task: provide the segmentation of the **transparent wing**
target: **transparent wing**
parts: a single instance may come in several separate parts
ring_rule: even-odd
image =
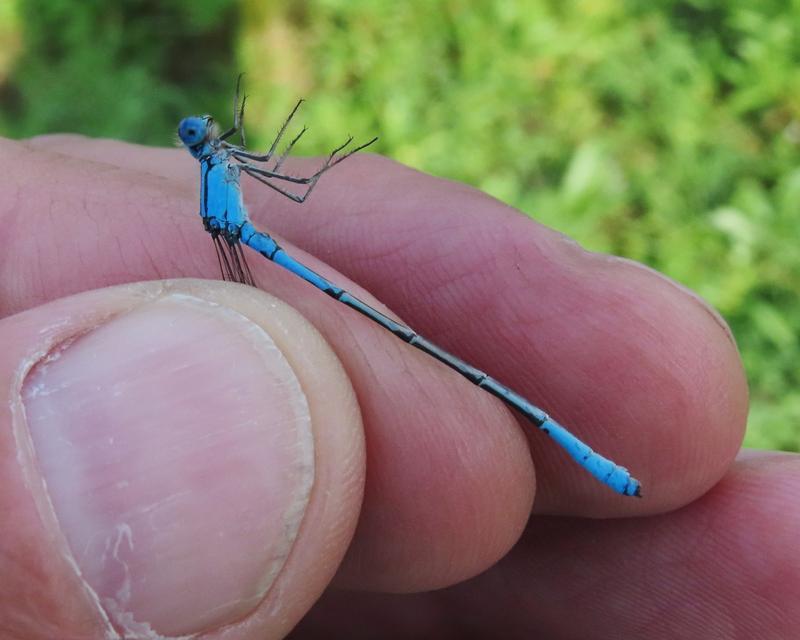
[[[247,262],[246,257],[240,242],[231,243],[218,234],[212,234],[212,238],[220,270],[223,280],[227,281],[234,282],[256,287],[257,286],[252,273]]]

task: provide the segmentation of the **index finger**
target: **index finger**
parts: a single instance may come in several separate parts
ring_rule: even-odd
[[[620,498],[596,483],[526,425],[538,471],[537,507],[540,511],[604,517],[665,511],[691,500],[718,481],[739,446],[746,407],[746,390],[736,349],[722,325],[702,304],[667,280],[638,266],[586,253],[566,239],[468,187],[432,178],[375,156],[352,157],[320,184],[312,199],[301,207],[257,188],[245,191],[256,223],[310,250],[343,273],[336,282],[350,288],[344,275],[361,281],[400,312],[412,327],[526,395],[607,456],[629,467],[645,484],[645,501]],[[274,278],[271,270],[267,288],[288,300],[314,322],[338,351],[358,393],[367,429],[368,473],[364,510],[345,574],[353,586],[403,590],[441,586],[482,569],[504,552],[522,530],[532,489],[527,453],[486,395],[392,338],[312,290]],[[28,181],[25,206],[36,209],[37,223],[21,219],[5,254],[16,278],[6,278],[6,296],[17,308],[88,287],[170,275],[213,275],[213,257],[196,218],[197,167],[185,153],[96,140],[78,144],[73,138],[62,149],[71,165],[36,166],[40,177]],[[36,199],[32,190],[44,183],[56,199]],[[49,152],[59,151],[58,139],[45,141]]]
[[[741,442],[747,409],[747,388],[735,343],[725,321],[697,295],[637,263],[585,251],[564,236],[526,218],[509,207],[465,185],[439,180],[374,155],[352,158],[336,170],[302,208],[264,189],[249,189],[253,218],[363,285],[425,335],[524,394],[580,434],[593,434],[597,447],[646,478],[649,503],[664,508],[676,507],[713,485],[729,465]],[[539,511],[608,515],[603,505],[597,511],[563,456],[551,456],[541,434],[525,429],[535,442],[533,452],[543,490],[536,495]],[[177,180],[189,180],[185,167],[165,151],[155,159],[100,143],[81,150],[89,156],[133,168],[146,167]],[[296,160],[292,170],[299,174],[314,166],[314,161]]]

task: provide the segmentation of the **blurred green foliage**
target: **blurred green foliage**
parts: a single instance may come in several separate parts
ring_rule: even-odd
[[[230,84],[231,69],[236,69],[235,39],[238,14],[235,0],[133,0],[110,2],[102,0],[16,0],[16,4],[7,4],[0,17],[6,24],[13,18],[18,26],[23,48],[1,90],[0,128],[7,135],[18,137],[58,131],[70,131],[164,145],[174,138],[175,123],[189,109],[219,110],[231,100],[221,86]],[[17,9],[12,17],[10,7]]]
[[[0,126],[8,136],[67,130],[167,145],[181,113],[209,111],[227,118],[235,70],[247,70],[249,140],[265,145],[298,95],[310,98],[302,121],[312,126],[305,152],[324,152],[347,133],[381,136],[380,151],[429,172],[471,183],[573,237],[590,249],[619,254],[647,263],[700,293],[719,309],[733,327],[749,374],[752,404],[748,445],[800,450],[800,254],[796,237],[800,208],[800,0],[774,0],[628,0],[537,0],[510,2],[451,0],[308,0],[288,3],[275,0],[135,2],[18,0],[22,51],[3,87]]]

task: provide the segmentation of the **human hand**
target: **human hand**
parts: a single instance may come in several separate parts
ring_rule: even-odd
[[[291,308],[253,289],[208,282],[152,282],[105,290],[109,285],[172,277],[216,277],[215,255],[196,215],[197,166],[186,153],[60,135],[0,146],[7,189],[3,197],[0,370],[7,399],[0,423],[0,541],[0,628],[10,638],[101,638],[118,605],[165,636],[207,631],[207,638],[280,638],[304,615],[343,561],[327,594],[295,633],[299,637],[515,637],[672,638],[785,637],[800,621],[794,607],[800,587],[800,565],[788,551],[797,537],[798,458],[782,454],[757,454],[733,464],[744,427],[747,392],[736,348],[723,322],[698,299],[650,270],[623,260],[592,254],[469,187],[431,178],[372,155],[355,156],[325,177],[309,201],[300,207],[253,184],[245,188],[253,219],[297,256],[371,303],[378,303],[342,274],[352,277],[419,331],[532,399],[599,451],[626,466],[643,482],[644,500],[619,497],[592,480],[555,447],[487,394],[256,255],[250,261],[260,285],[309,319],[333,349]],[[73,336],[86,333],[56,359],[33,370],[20,390],[25,367]],[[98,607],[71,564],[69,553],[101,601]],[[451,586],[448,590],[409,596],[382,595]],[[30,431],[37,457],[23,447]]]

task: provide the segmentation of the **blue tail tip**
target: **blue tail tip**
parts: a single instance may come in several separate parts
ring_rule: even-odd
[[[642,498],[641,485],[639,481],[634,478],[630,478],[628,482],[621,493],[626,496],[631,496],[639,498]]]

